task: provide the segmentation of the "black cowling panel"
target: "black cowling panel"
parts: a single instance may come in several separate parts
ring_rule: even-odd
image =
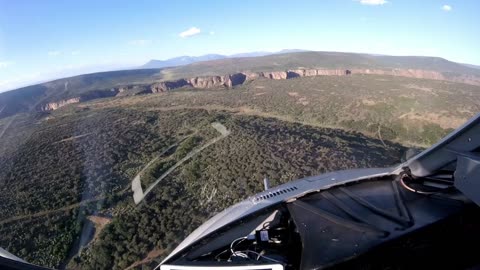
[[[405,190],[394,180],[383,180],[379,181],[362,182],[348,186],[334,188],[307,196],[288,204],[288,208],[301,236],[303,247],[300,269],[317,269],[326,267],[357,256],[379,245],[440,220],[464,208],[466,202],[454,199],[449,195],[440,195],[428,196],[415,193]]]

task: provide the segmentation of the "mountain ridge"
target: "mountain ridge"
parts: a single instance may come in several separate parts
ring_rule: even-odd
[[[294,52],[304,52],[309,50],[295,49],[283,49],[283,50],[276,52],[262,51],[258,51],[242,53],[238,53],[229,55],[215,54],[209,54],[198,56],[181,56],[167,59],[163,60],[152,59],[143,65],[142,65],[137,68],[142,69],[159,68],[172,67],[186,65],[198,62],[223,59],[228,58],[258,57],[275,54],[289,53]]]
[[[157,68],[172,67],[182,65],[186,65],[197,62],[204,61],[214,60],[226,58],[228,56],[217,54],[206,54],[208,55],[196,56],[182,56],[171,58],[164,60],[159,60],[153,59],[149,61],[143,65],[138,67],[139,68],[144,69]]]

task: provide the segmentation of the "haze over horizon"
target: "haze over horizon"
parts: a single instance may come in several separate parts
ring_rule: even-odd
[[[297,49],[397,55],[438,56],[456,62],[480,65],[480,55],[477,50],[480,43],[480,18],[476,15],[480,8],[480,2],[468,1],[393,1],[378,0],[308,1],[301,5],[293,5],[275,1],[247,1],[232,10],[228,3],[212,1],[205,2],[179,1],[174,3],[113,1],[94,1],[70,2],[47,1],[43,2],[23,0],[13,2],[0,0],[0,92],[43,81],[80,74],[135,67],[143,64],[152,59],[166,59],[184,55],[195,56],[213,53],[226,55],[257,51],[279,51],[283,49]]]

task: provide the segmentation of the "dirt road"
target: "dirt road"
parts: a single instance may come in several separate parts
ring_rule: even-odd
[[[151,192],[156,185],[160,182],[178,167],[191,158],[199,153],[206,148],[214,144],[220,140],[226,137],[231,133],[227,130],[225,126],[218,122],[215,122],[211,124],[213,128],[215,128],[221,135],[211,140],[202,146],[189,152],[187,155],[170,168],[163,174],[151,185],[147,188],[143,194],[138,193],[136,197],[134,193],[134,200],[136,204],[140,203],[147,194]]]

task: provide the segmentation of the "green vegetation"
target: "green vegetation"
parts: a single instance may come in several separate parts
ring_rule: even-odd
[[[175,160],[169,159],[165,161],[163,160],[158,160],[153,163],[145,170],[141,176],[141,180],[142,188],[145,189],[151,184],[166,171],[172,166],[175,164]]]
[[[29,133],[24,130],[26,140],[17,148],[11,149],[2,140],[3,154],[0,158],[2,168],[1,179],[7,184],[2,186],[1,230],[15,230],[19,239],[28,239],[29,234],[19,228],[40,226],[45,235],[60,234],[55,238],[41,238],[29,245],[31,250],[38,249],[42,252],[52,251],[48,241],[58,241],[59,246],[48,256],[29,255],[23,250],[25,242],[12,242],[8,233],[0,237],[0,245],[32,262],[56,267],[68,257],[68,247],[79,237],[78,233],[85,216],[98,213],[109,213],[114,216],[112,224],[108,225],[98,240],[84,250],[80,256],[70,262],[84,268],[110,267],[120,269],[142,258],[153,248],[169,250],[204,220],[225,207],[261,190],[261,180],[266,175],[275,185],[301,177],[333,170],[361,167],[386,166],[398,161],[403,149],[400,145],[389,143],[386,149],[378,140],[340,130],[315,128],[268,118],[237,115],[230,113],[183,109],[159,112],[129,108],[95,108],[80,110],[73,108],[53,112],[48,119],[25,119],[31,123],[15,122],[5,135],[6,141],[18,139],[14,133],[30,125],[34,130]],[[143,166],[173,143],[181,141],[173,153],[166,153],[144,173],[145,177],[155,178],[171,164],[185,156],[191,150],[219,134],[205,120],[222,122],[232,131],[231,135],[208,148],[168,176],[146,199],[146,203],[135,209],[131,198],[130,181]],[[61,222],[53,217],[61,214],[72,222]],[[199,131],[182,141],[182,136],[189,134],[192,128]],[[79,219],[76,209],[83,209]],[[52,227],[42,219],[52,220]]]
[[[284,122],[273,119],[223,114],[218,114],[232,133],[223,140],[206,149],[187,163],[183,167],[167,177],[141,205],[114,218],[114,222],[102,234],[100,240],[75,259],[71,266],[80,265],[82,269],[91,269],[106,268],[121,269],[145,257],[146,253],[154,249],[166,250],[165,255],[189,233],[207,219],[224,208],[262,190],[262,178],[268,176],[275,185],[301,177],[333,170],[362,167],[387,166],[399,161],[404,148],[397,144],[387,143],[387,149],[377,140],[373,140],[363,135],[328,129],[309,128],[298,124]]]
[[[151,185],[154,182],[171,167],[183,158],[191,151],[203,141],[203,138],[199,136],[189,136],[177,146],[170,148],[163,155],[156,159],[146,168],[141,175],[141,180],[142,188],[145,189]],[[173,151],[173,155],[168,155]]]
[[[177,160],[178,160],[184,157],[185,156],[197,146],[202,142],[202,138],[197,136],[193,136],[188,138],[183,142],[182,142],[175,152],[175,156]]]
[[[0,225],[1,243],[3,248],[30,262],[49,267],[58,267],[66,257],[72,245],[81,231],[83,223],[76,220],[77,215],[77,211],[68,211],[63,213],[54,214],[26,220],[18,223],[6,224]]]
[[[476,112],[480,103],[480,87],[445,82],[385,76],[353,76],[344,77],[307,77],[280,81],[260,79],[230,90],[182,90],[156,95],[102,99],[68,106],[49,113],[35,114],[22,114],[0,119],[0,130],[8,126],[0,141],[0,244],[8,250],[30,262],[53,267],[65,266],[80,269],[123,269],[143,259],[153,250],[162,251],[159,260],[201,223],[224,208],[262,190],[262,179],[267,175],[275,185],[303,177],[341,169],[388,166],[398,163],[408,144],[428,146],[462,123]],[[130,182],[148,163],[154,160],[141,174],[142,187],[146,188],[174,164],[219,134],[210,124],[217,120],[231,131],[230,135],[205,149],[176,169],[158,184],[139,206],[134,206]],[[85,217],[91,215],[112,216],[112,222],[106,226],[97,238],[76,255],[80,234],[86,225]]]
[[[22,227],[24,221],[35,215],[44,213],[41,217],[56,213],[56,209],[76,209],[84,206],[80,203],[91,202],[95,205],[88,213],[111,207],[112,202],[116,203],[129,188],[130,180],[151,157],[176,140],[176,136],[187,132],[183,126],[195,127],[193,112],[186,112],[179,117],[170,117],[171,113],[160,116],[156,113],[117,109],[109,109],[97,111],[92,110],[61,114],[53,114],[50,119],[36,120],[28,117],[22,120],[30,122],[14,121],[1,142],[0,178],[4,184],[0,187],[2,192],[0,215],[1,225],[4,230],[14,229],[14,225]],[[24,257],[30,262],[45,264],[46,259],[53,268],[65,258],[66,254],[64,249],[41,258],[31,255]],[[13,251],[19,251],[25,242],[10,242],[9,234],[4,234],[0,239],[0,246],[11,247]],[[68,228],[56,221],[59,226],[43,226],[44,234],[55,233],[59,227],[76,235],[76,231]],[[30,248],[43,250],[46,244],[40,238],[39,243],[29,244]],[[61,238],[61,244],[69,246],[73,238]],[[11,142],[18,142],[20,137],[25,140],[12,147]],[[206,112],[195,112],[195,116],[202,117]]]
[[[480,87],[462,84],[430,80],[374,75],[354,75],[346,77],[327,76],[323,77],[306,77],[287,80],[276,80],[260,79],[248,84],[229,90],[180,90],[166,94],[132,97],[127,100],[115,99],[103,102],[98,101],[98,106],[114,107],[129,104],[135,108],[145,107],[161,111],[182,108],[198,107],[210,110],[221,110],[264,117],[273,117],[284,121],[295,122],[314,126],[338,128],[354,131],[385,140],[391,140],[405,144],[426,147],[444,136],[453,129],[458,127],[477,112],[480,104]],[[438,126],[432,131],[432,125]],[[431,129],[426,133],[425,129]]]

